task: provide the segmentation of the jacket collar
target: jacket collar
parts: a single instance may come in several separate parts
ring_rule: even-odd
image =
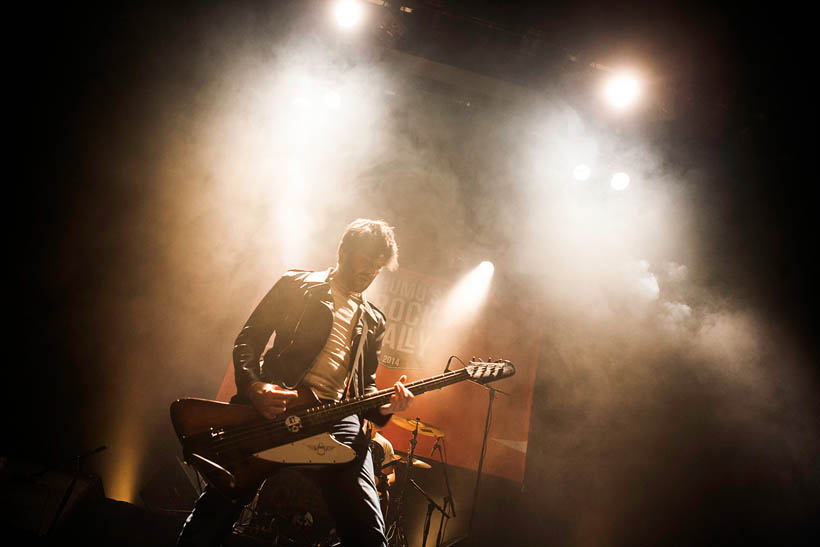
[[[328,283],[330,278],[331,269],[320,271],[316,271],[309,273],[305,279],[305,283],[316,284]]]
[[[318,286],[325,286],[329,291],[329,283],[335,270],[334,268],[330,268],[320,271],[315,271],[308,274],[304,281],[309,284],[308,290],[318,290]],[[365,292],[361,292],[362,306],[374,324],[378,324],[378,316],[373,310],[368,301]]]

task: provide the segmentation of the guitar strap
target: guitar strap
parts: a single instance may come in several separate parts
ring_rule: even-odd
[[[364,373],[363,355],[364,341],[367,336],[368,330],[365,315],[360,305],[356,324],[361,326],[361,331],[354,356],[353,363],[342,400],[349,398],[354,378],[356,378],[358,391],[357,395],[362,395],[364,392],[364,381],[363,377]]]

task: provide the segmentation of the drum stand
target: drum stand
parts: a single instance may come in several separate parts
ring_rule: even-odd
[[[452,491],[450,487],[447,470],[446,448],[443,449],[444,443],[442,437],[436,437],[431,456],[438,450],[439,454],[439,458],[442,465],[447,495],[444,499],[443,510],[440,510],[441,517],[435,546],[440,546],[445,524],[445,518],[456,517],[456,513]],[[450,509],[448,513],[448,504]]]
[[[439,511],[442,516],[442,524],[445,516],[449,516],[446,512],[446,502],[445,504],[445,508],[440,507],[412,478],[409,483],[428,500],[428,506],[424,525],[422,547],[426,547],[426,543],[429,531],[432,514],[434,509]],[[440,524],[436,545],[438,546],[440,541],[442,528]]]
[[[387,531],[388,546],[392,547],[409,547],[409,545],[404,527],[403,504],[407,486],[410,482],[410,472],[412,468],[417,440],[420,419],[416,417],[416,424],[410,442],[410,448],[406,465],[406,470],[399,497],[396,506],[396,519]]]
[[[455,509],[446,468],[446,452],[441,449],[442,438],[437,436],[433,449],[433,453],[438,450],[443,469],[448,494],[445,498],[443,507],[438,505],[409,475],[413,460],[417,440],[419,419],[416,418],[416,427],[413,432],[413,436],[410,442],[411,449],[408,455],[407,468],[396,510],[396,519],[387,534],[389,547],[408,547],[409,544],[405,533],[402,509],[405,492],[408,484],[417,490],[428,502],[427,512],[424,524],[422,543],[422,547],[425,547],[430,527],[433,511],[436,510],[441,514],[441,518],[435,545],[440,546],[446,518],[455,517]],[[452,515],[448,510],[449,505]]]

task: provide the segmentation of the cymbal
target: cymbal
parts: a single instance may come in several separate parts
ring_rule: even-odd
[[[418,423],[418,433],[422,435],[437,437],[444,437],[444,432],[432,425],[416,419],[409,419],[401,417],[402,416],[393,415],[390,420],[400,427],[411,432],[415,430]]]

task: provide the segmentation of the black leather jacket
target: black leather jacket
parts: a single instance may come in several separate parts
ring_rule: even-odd
[[[333,302],[329,280],[330,270],[318,272],[288,270],[277,282],[256,307],[235,341],[233,356],[237,394],[232,401],[248,404],[247,391],[251,384],[258,381],[268,382],[292,389],[298,387],[316,357],[325,345],[331,330],[333,319]],[[366,331],[361,358],[358,363],[351,363],[353,372],[349,389],[352,396],[376,392],[375,378],[386,322],[384,315],[364,299],[354,329],[351,347],[351,360],[355,360],[356,352],[362,333]],[[364,415],[378,425],[384,425],[390,418],[375,411]],[[260,357],[271,336],[275,331],[274,346],[267,351],[260,365]]]

